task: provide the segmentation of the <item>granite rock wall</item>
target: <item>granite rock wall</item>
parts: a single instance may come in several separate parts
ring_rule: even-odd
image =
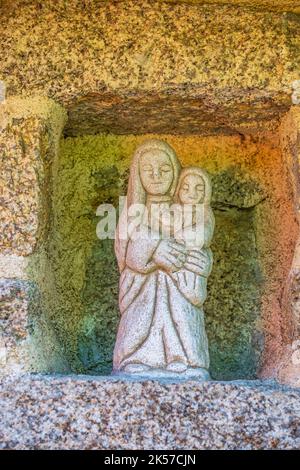
[[[130,450],[134,449],[169,450],[221,449],[226,450],[299,449],[300,441],[299,425],[300,421],[299,391],[260,382],[197,383],[191,381],[183,383],[160,383],[156,381],[131,381],[76,377],[23,377],[1,379],[0,449],[85,449]]]
[[[30,257],[46,237],[49,228],[50,206],[49,188],[51,161],[58,148],[58,139],[65,120],[64,111],[52,101],[41,97],[31,99],[11,98],[0,104],[0,119],[1,203],[0,226],[1,237],[0,242],[0,304],[1,312],[0,316],[1,374],[29,370],[32,364],[29,338],[30,324],[29,313],[32,305],[36,305],[35,309],[40,309],[37,299],[39,298],[38,291],[28,272],[28,266]]]
[[[203,134],[249,132],[276,127],[280,118],[291,106],[292,83],[299,78],[300,54],[299,17],[291,8],[295,2],[277,2],[277,12],[272,1],[264,1],[265,9],[252,7],[262,2],[254,1],[218,2],[204,5],[200,2],[160,2],[146,1],[112,2],[92,0],[85,2],[77,0],[49,0],[45,2],[22,0],[3,5],[0,38],[1,61],[0,77],[6,84],[8,96],[23,94],[27,95],[42,94],[54,99],[69,110],[69,120],[64,133],[72,136],[98,133],[109,131],[115,133],[184,133]]]

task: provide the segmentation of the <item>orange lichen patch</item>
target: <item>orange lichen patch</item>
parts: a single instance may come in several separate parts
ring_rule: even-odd
[[[284,352],[279,366],[278,377],[280,382],[289,384],[295,386],[299,386],[299,376],[300,364],[299,360],[300,340],[300,304],[299,297],[300,261],[300,237],[298,232],[292,264],[286,283],[284,295],[284,302],[281,307],[283,312],[286,312],[289,320],[289,334],[286,338]],[[296,216],[299,222],[299,205],[300,187],[299,182],[300,132],[300,112],[299,107],[293,106],[282,122],[279,130],[283,159],[288,169],[290,183]]]

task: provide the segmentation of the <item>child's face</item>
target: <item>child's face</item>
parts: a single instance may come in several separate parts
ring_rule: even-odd
[[[179,191],[179,199],[182,204],[198,204],[204,202],[205,192],[205,184],[203,179],[201,176],[197,175],[190,174],[185,177],[182,182]]]

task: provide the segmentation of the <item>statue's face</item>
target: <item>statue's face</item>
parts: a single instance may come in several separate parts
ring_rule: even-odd
[[[204,202],[205,192],[205,183],[202,177],[198,175],[189,174],[185,177],[182,182],[179,191],[179,199],[182,204],[198,204]]]
[[[164,152],[160,152],[156,150],[152,150],[144,153],[141,158],[140,163],[140,175],[143,187],[148,194],[153,195],[163,195],[167,194],[170,189],[174,176],[173,172],[173,168],[169,156]]]

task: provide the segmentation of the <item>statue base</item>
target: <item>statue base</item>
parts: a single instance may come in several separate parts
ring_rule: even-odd
[[[178,381],[194,380],[201,381],[210,381],[211,379],[209,372],[203,368],[188,368],[182,372],[178,372],[172,371],[165,369],[151,369],[142,371],[140,370],[136,372],[128,372],[124,370],[118,371],[113,371],[112,374],[113,376],[117,376],[124,379],[128,378],[154,380],[167,379],[165,380]]]

